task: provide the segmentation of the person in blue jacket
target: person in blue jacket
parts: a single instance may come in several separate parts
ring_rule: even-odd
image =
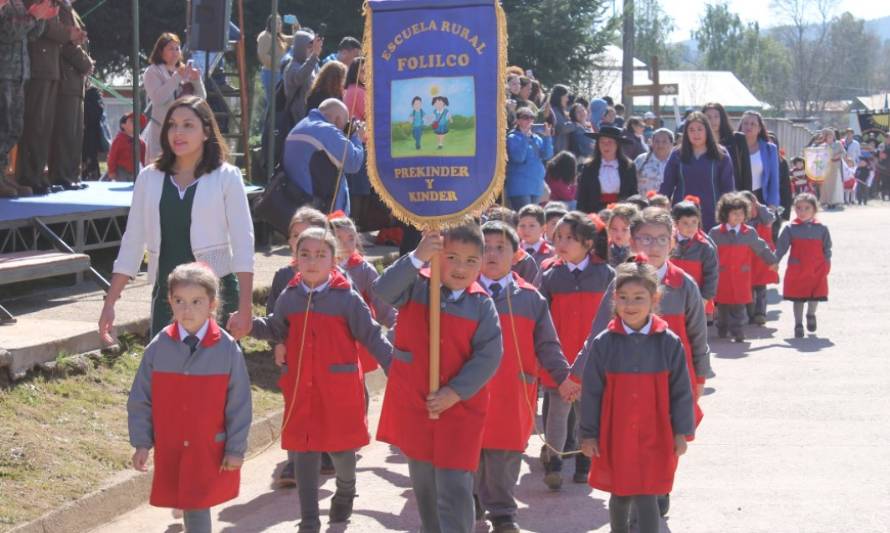
[[[779,158],[777,146],[769,141],[768,132],[764,125],[762,117],[757,111],[746,111],[741,118],[738,131],[744,134],[747,143],[750,160],[751,178],[751,191],[756,195],[758,200],[773,209],[780,205],[779,180]]]
[[[311,197],[313,206],[325,212],[340,210],[349,214],[348,184],[345,175],[358,172],[362,166],[364,151],[361,139],[364,135],[364,125],[360,122],[353,128],[352,137],[348,139],[345,133],[349,122],[347,107],[339,99],[331,98],[322,102],[318,109],[314,109],[291,130],[286,139],[283,156],[284,168],[289,180]]]
[[[506,142],[507,146],[508,160],[506,172],[505,192],[511,208],[517,211],[525,205],[538,203],[540,197],[544,189],[545,167],[545,162],[553,156],[553,147],[550,126],[546,123],[540,135],[531,131],[534,118],[534,113],[528,108],[520,108],[517,112],[517,127],[508,134]]]

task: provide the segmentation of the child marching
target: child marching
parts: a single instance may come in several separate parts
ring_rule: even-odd
[[[489,383],[490,399],[482,444],[482,455],[476,477],[476,493],[492,524],[493,531],[499,533],[519,532],[519,527],[516,523],[517,505],[513,494],[519,478],[522,456],[534,427],[537,403],[537,382],[539,370],[543,369],[559,387],[560,396],[567,403],[575,402],[581,386],[570,379],[569,366],[561,350],[546,301],[534,287],[511,271],[512,257],[520,242],[512,228],[500,221],[491,221],[482,226],[485,244],[480,282],[492,297],[497,309],[503,336],[504,354],[497,372]]]
[[[132,387],[127,405],[130,442],[136,450],[132,459],[135,470],[146,471],[150,450],[154,448],[154,468],[150,505],[184,510],[185,529],[190,533],[209,533],[211,529],[210,507],[234,499],[239,494],[240,470],[246,450],[252,414],[250,380],[241,350],[233,338],[219,327],[213,318],[218,306],[219,281],[209,268],[196,263],[177,266],[167,279],[168,295],[174,322],[159,333],[146,348]]]
[[[546,262],[540,290],[549,303],[551,313],[564,355],[570,364],[574,362],[589,333],[601,300],[614,275],[614,271],[605,261],[607,243],[604,226],[596,215],[586,215],[575,210],[565,215],[557,225],[554,245],[558,256]],[[562,399],[557,390],[557,385],[545,372],[541,377],[547,399],[547,412],[545,416],[545,429],[546,441],[557,450],[564,450],[569,433],[575,429],[569,426],[569,414],[573,409],[573,404]],[[562,457],[546,447],[542,456],[545,465],[545,482],[551,490],[560,490],[562,483]],[[574,481],[583,483],[588,473],[589,463],[585,457],[576,456]]]
[[[749,322],[758,325],[764,325],[766,321],[766,310],[767,304],[766,285],[778,283],[779,279],[777,271],[760,258],[755,256],[752,260],[751,278],[752,286],[752,303],[748,305]],[[772,229],[776,218],[766,205],[759,203],[755,194],[750,191],[742,191],[743,195],[748,199],[750,207],[749,217],[745,223],[754,228],[758,235],[768,246],[771,251],[775,252]]]
[[[735,342],[744,342],[743,328],[747,321],[747,305],[752,302],[751,280],[752,259],[757,256],[764,260],[773,270],[777,270],[777,259],[766,242],[761,239],[754,229],[744,223],[749,218],[750,202],[740,193],[727,193],[720,198],[717,204],[717,217],[720,224],[711,229],[709,236],[718,248],[720,272],[716,297],[718,337],[724,338],[730,333]]]
[[[658,282],[655,268],[645,263],[624,263],[618,267],[615,282],[615,316],[604,331],[585,347],[587,361],[583,370],[580,431],[582,452],[592,460],[588,482],[593,488],[612,493],[608,505],[612,533],[627,533],[631,504],[636,508],[640,533],[658,533],[660,526],[657,496],[671,492],[678,459],[687,449],[686,440],[694,435],[693,397],[682,342],[654,312],[658,299]],[[639,420],[652,421],[640,425]]]
[[[831,266],[832,243],[828,228],[814,218],[818,210],[818,201],[815,196],[809,193],[796,195],[793,206],[796,217],[791,223],[783,228],[777,243],[776,256],[780,259],[790,251],[784,282],[783,291],[784,299],[792,301],[795,321],[795,338],[804,337],[803,312],[806,303],[806,326],[808,331],[815,332],[817,328],[816,313],[818,302],[828,300],[828,276]]]
[[[398,447],[409,460],[409,473],[424,532],[430,533],[471,533],[475,519],[473,492],[474,473],[478,469],[489,399],[487,384],[497,370],[504,352],[498,316],[494,304],[486,291],[476,281],[480,272],[484,242],[478,226],[466,225],[443,232],[427,231],[415,251],[392,264],[373,285],[374,293],[398,309],[392,365],[384,397],[377,438]],[[439,390],[431,393],[429,381],[429,272],[424,266],[435,254],[441,254],[441,330],[443,334],[441,344]]]
[[[714,312],[714,299],[718,289],[719,270],[717,248],[701,227],[701,215],[697,197],[687,195],[687,199],[674,205],[671,211],[671,216],[674,221],[676,245],[671,250],[671,262],[688,274],[696,281],[705,304],[705,312],[710,322]]]
[[[537,204],[530,204],[521,208],[518,214],[518,223],[515,229],[521,241],[520,247],[533,258],[540,270],[544,261],[555,255],[553,248],[547,241],[545,237],[545,210]]]
[[[272,316],[254,319],[252,337],[286,343],[287,355],[279,385],[284,396],[285,405],[281,436],[282,447],[293,453],[301,511],[300,533],[317,533],[322,528],[319,516],[318,479],[322,452],[329,452],[336,474],[336,491],[332,499],[329,515],[332,523],[345,522],[351,514],[356,491],[356,450],[369,443],[364,386],[356,344],[361,343],[385,370],[389,367],[392,349],[361,296],[353,290],[350,280],[335,267],[337,243],[330,231],[311,227],[301,233],[296,242],[295,264],[298,272],[278,299]]]

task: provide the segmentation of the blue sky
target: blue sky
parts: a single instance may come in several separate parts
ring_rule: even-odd
[[[392,88],[392,120],[400,122],[407,121],[411,111],[411,101],[414,96],[420,96],[423,100],[423,109],[430,117],[433,111],[431,88],[436,87],[439,95],[446,96],[449,101],[449,110],[454,115],[475,116],[475,101],[472,82],[472,77],[426,77],[408,80],[394,81]]]
[[[661,0],[662,7],[669,15],[673,17],[677,28],[670,41],[682,41],[690,38],[690,32],[697,28],[698,22],[704,13],[706,4],[719,3],[713,0]],[[779,25],[784,22],[775,10],[771,8],[772,0],[732,0],[727,2],[731,11],[739,14],[741,19],[746,22],[758,22],[761,27],[769,27]],[[886,16],[890,16],[890,2],[883,0],[874,1],[870,0],[834,0],[832,7],[831,15],[839,15],[847,10],[856,17],[869,20]],[[615,2],[620,10],[621,2],[619,0]]]

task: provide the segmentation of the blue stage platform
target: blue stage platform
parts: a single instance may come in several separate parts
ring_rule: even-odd
[[[0,253],[34,250],[44,248],[46,243],[41,244],[37,230],[33,228],[32,218],[38,217],[45,223],[51,226],[56,234],[77,252],[118,246],[132,200],[133,184],[124,182],[88,182],[88,188],[45,195],[13,199],[0,199]],[[248,198],[258,194],[264,189],[256,186],[245,186]]]

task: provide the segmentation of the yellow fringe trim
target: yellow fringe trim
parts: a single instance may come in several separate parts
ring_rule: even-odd
[[[373,29],[371,10],[366,0],[363,7],[365,22],[363,44],[363,54],[365,58],[366,91],[365,114],[369,134],[367,138],[367,170],[372,186],[396,218],[421,230],[432,229],[443,229],[465,223],[468,217],[477,217],[494,202],[503,189],[506,169],[506,97],[503,87],[506,79],[507,51],[508,42],[506,16],[498,0],[492,0],[496,13],[496,20],[498,39],[498,70],[497,107],[499,111],[496,128],[496,158],[493,178],[487,190],[462,211],[442,216],[420,216],[413,213],[394,198],[384,186],[378,172],[375,137],[374,95],[375,91],[374,76]]]

